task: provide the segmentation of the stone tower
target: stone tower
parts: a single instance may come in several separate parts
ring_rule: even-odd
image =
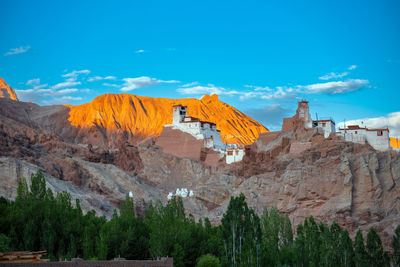
[[[299,120],[303,120],[304,122],[304,127],[307,128],[312,128],[312,121],[311,116],[309,110],[308,101],[303,100],[299,102],[298,103],[298,108],[296,114]]]
[[[182,120],[183,122],[184,117],[187,116],[187,106],[178,105],[174,105],[176,106],[173,106],[173,120],[172,124],[179,124]]]

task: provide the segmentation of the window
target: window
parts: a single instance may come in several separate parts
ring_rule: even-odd
[[[237,149],[236,151],[236,155],[239,155],[239,151]]]
[[[377,136],[383,136],[383,131],[377,131]]]
[[[323,124],[322,122],[322,127],[325,127],[326,125],[325,121]]]
[[[232,156],[233,155],[233,151],[228,151],[227,154],[228,156]]]
[[[357,131],[355,131],[355,134],[357,134]]]

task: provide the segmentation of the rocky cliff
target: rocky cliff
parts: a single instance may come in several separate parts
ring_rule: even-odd
[[[13,100],[18,101],[18,98],[13,88],[8,85],[4,80],[5,79],[0,78],[0,98],[5,98]]]
[[[396,149],[400,149],[400,139],[392,137],[390,137],[390,146]]]

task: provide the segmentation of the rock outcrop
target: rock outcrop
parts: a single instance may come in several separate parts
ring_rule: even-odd
[[[8,85],[4,80],[5,79],[0,78],[0,98],[4,98],[13,100],[18,101],[18,98],[13,88]]]

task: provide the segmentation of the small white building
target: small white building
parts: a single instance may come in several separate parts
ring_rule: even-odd
[[[229,164],[240,161],[242,160],[244,155],[245,155],[245,150],[240,148],[228,148],[226,151],[226,163]]]
[[[324,120],[314,120],[313,123],[313,127],[319,127],[323,129],[324,133],[324,137],[327,138],[328,138],[331,133],[335,133],[336,131],[336,127],[335,122],[331,119],[328,119]]]
[[[361,127],[358,125],[350,125],[344,128],[339,128],[337,135],[342,136],[344,141],[353,142],[361,144],[369,143],[374,149],[382,151],[390,149],[389,129],[370,129],[366,127]]]

